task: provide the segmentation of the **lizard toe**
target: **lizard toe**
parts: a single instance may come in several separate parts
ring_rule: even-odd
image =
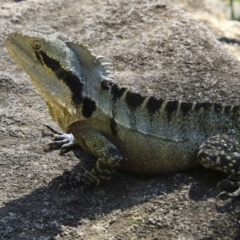
[[[229,198],[234,198],[240,196],[240,183],[239,181],[237,182],[230,181],[229,179],[225,179],[225,180],[220,181],[217,186],[217,188],[221,191],[223,191],[217,196],[216,201],[216,202],[220,200],[220,199],[223,200],[223,201],[228,199]]]
[[[71,189],[80,187],[82,193],[84,189],[85,190],[95,186],[99,184],[97,179],[88,171],[84,169],[81,170],[83,170],[82,172],[74,173],[70,171],[64,171],[62,175],[56,177],[49,183],[49,187],[57,189],[57,190],[69,188]]]
[[[57,130],[46,124],[45,125],[50,131],[54,133],[54,137],[53,137],[52,141],[45,145],[45,149],[57,148],[61,148],[60,153],[60,155],[62,155],[70,151],[76,147],[77,146],[78,146],[77,142],[76,142],[74,137],[71,133],[67,133],[61,132]]]

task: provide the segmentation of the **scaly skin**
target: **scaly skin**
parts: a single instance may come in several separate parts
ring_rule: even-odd
[[[92,54],[84,44],[74,42],[64,35],[55,32],[49,27],[34,27],[33,28],[21,29],[10,34],[5,42],[10,53],[16,61],[29,75],[35,88],[45,100],[53,119],[58,122],[61,128],[65,131],[69,129],[74,138],[70,135],[64,139],[61,132],[50,145],[62,145],[68,148],[73,143],[77,143],[85,150],[98,157],[96,165],[90,172],[78,173],[65,172],[63,176],[55,178],[52,183],[72,185],[80,185],[93,186],[111,178],[119,167],[132,171],[142,173],[165,173],[185,170],[200,164],[205,167],[224,172],[229,175],[240,176],[239,163],[239,106],[208,102],[183,101],[162,99],[157,96],[143,96],[139,93],[132,92],[112,82],[107,62]],[[232,197],[240,194],[238,189],[234,194],[224,192],[221,194]]]

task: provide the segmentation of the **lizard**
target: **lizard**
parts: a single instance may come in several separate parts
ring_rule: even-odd
[[[17,29],[8,35],[5,42],[8,50],[17,63],[30,77],[33,86],[45,101],[53,120],[57,121],[63,132],[56,130],[48,125],[47,126],[55,135],[49,146],[60,146],[62,154],[77,144],[98,158],[94,167],[90,170],[85,170],[75,173],[67,171],[53,179],[51,183],[60,186],[78,186],[89,188],[111,180],[119,168],[139,173],[160,174],[187,170],[200,164],[204,167],[226,173],[228,178],[219,182],[219,187],[225,189],[218,196],[236,197],[240,195],[240,183],[238,179],[240,172],[240,138],[239,133],[240,115],[240,104],[236,101],[232,103],[216,101],[183,99],[170,99],[154,94],[143,94],[123,86],[112,76],[112,66],[104,57],[96,55],[84,43],[72,40],[69,36],[58,32],[47,26],[38,26],[34,25]],[[228,191],[228,186],[233,187],[233,191]]]

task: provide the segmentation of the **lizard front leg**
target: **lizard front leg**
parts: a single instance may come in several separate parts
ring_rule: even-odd
[[[91,171],[84,170],[80,172],[74,173],[67,171],[63,173],[63,175],[56,177],[50,184],[54,184],[58,183],[59,187],[66,186],[72,187],[73,186],[82,186],[88,188],[93,186],[98,185],[105,181],[109,181],[116,172],[119,167],[122,160],[122,157],[119,151],[115,145],[101,133],[93,130],[86,124],[83,122],[76,122],[69,126],[71,132],[74,136],[77,143],[85,150],[89,152],[98,157],[98,159],[95,165]]]

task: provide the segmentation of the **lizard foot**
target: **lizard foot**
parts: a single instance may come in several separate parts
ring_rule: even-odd
[[[231,175],[226,179],[223,180],[218,183],[217,188],[222,192],[217,196],[216,201],[216,203],[219,199],[223,200],[225,200],[228,198],[232,198],[240,196],[240,176]]]
[[[57,130],[46,124],[45,125],[50,131],[54,133],[54,136],[51,142],[46,145],[45,148],[61,147],[61,151],[60,152],[61,155],[68,152],[78,145],[76,141],[75,140],[74,136],[70,133],[65,133]]]
[[[209,138],[204,142],[200,145],[199,150],[197,157],[199,161],[203,167],[212,169],[218,171],[223,172],[229,175],[227,179],[220,181],[217,187],[222,192],[218,196],[216,200],[217,202],[220,198],[225,200],[229,197],[233,198],[234,197],[240,196],[240,176],[239,172],[240,156],[239,158],[240,152],[240,143],[232,135],[222,134],[218,134],[220,135],[213,136]]]
[[[82,168],[80,172],[76,173],[70,172],[72,171],[67,171],[63,172],[63,174],[54,178],[49,184],[50,189],[51,188],[55,188],[58,190],[66,188],[74,188],[79,187],[81,188],[81,192],[92,187],[100,185],[98,180],[92,173],[87,170]]]

